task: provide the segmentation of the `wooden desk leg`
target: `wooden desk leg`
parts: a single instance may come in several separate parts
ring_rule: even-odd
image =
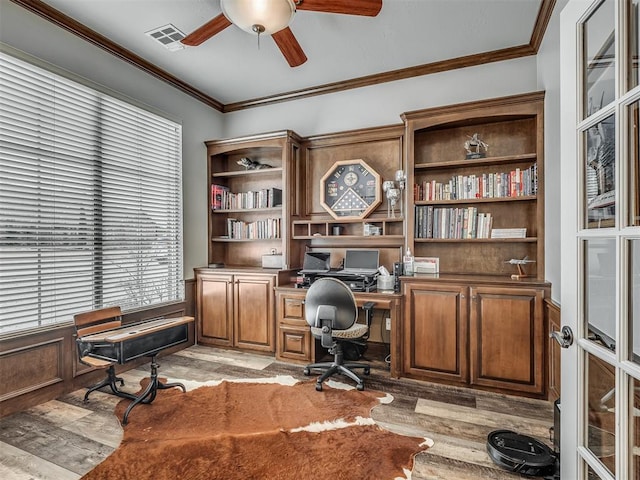
[[[123,416],[122,425],[126,425],[128,421],[128,415],[135,406],[140,403],[149,404],[155,399],[158,389],[167,389],[176,387],[181,388],[183,392],[186,392],[186,387],[182,384],[177,382],[171,383],[163,383],[158,378],[158,370],[159,364],[157,364],[155,360],[156,356],[154,354],[151,358],[151,370],[150,381],[145,390],[138,395],[127,408]]]

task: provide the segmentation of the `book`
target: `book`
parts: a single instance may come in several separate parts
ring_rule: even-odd
[[[224,203],[224,198],[229,190],[228,187],[222,185],[212,184],[211,187],[211,210],[218,210],[226,208],[225,201]]]
[[[272,207],[281,206],[282,204],[282,190],[278,188],[270,188],[268,191],[268,200],[267,205],[268,207]]]
[[[526,238],[526,228],[503,228],[501,229],[491,229],[491,238]]]

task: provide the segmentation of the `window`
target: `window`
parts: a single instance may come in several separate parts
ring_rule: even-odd
[[[184,300],[184,288],[182,279],[181,126],[162,117],[0,52],[0,334],[71,321],[74,313],[119,304],[124,311]]]

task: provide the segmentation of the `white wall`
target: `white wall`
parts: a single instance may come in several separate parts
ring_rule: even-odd
[[[560,35],[560,13],[566,4],[568,0],[558,0],[537,56],[537,66],[538,90],[546,90],[545,101],[545,200],[546,204],[545,225],[545,269],[546,279],[552,283],[552,299],[560,303],[561,293],[561,273],[560,269],[561,261],[561,213],[560,190],[561,186],[560,163]]]
[[[224,132],[226,138],[259,132],[290,129],[303,136],[402,123],[400,116],[404,112],[438,106],[536,91],[536,65],[535,56],[508,61],[499,62],[377,85],[230,113],[225,115]]]
[[[184,271],[185,279],[193,278],[193,268],[207,264],[207,212],[208,200],[204,141],[222,137],[223,115],[193,98],[68,32],[6,0],[1,0],[0,23],[0,41],[8,45],[136,100],[166,113],[173,119],[181,122],[183,127],[184,253]]]

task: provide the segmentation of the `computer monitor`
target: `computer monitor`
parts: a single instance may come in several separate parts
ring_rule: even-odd
[[[358,275],[372,275],[377,272],[379,265],[379,250],[346,250],[344,261],[343,273]]]
[[[306,252],[304,255],[303,264],[303,268],[297,273],[303,274],[324,273],[330,270],[330,252]]]

